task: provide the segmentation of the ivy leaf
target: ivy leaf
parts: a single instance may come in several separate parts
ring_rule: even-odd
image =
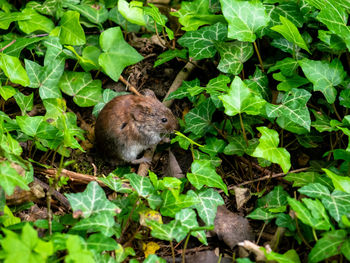
[[[162,207],[161,205],[160,211],[163,216],[167,216],[174,217],[176,214],[178,212],[185,208],[189,207],[198,203],[198,199],[197,199],[193,196],[192,196],[187,193],[186,195],[182,194],[178,194],[178,190],[171,189],[173,190],[166,190],[161,194],[161,198],[163,199]]]
[[[258,201],[257,206],[262,208],[266,208],[270,211],[274,210],[275,212],[278,208],[283,210],[279,212],[284,212],[286,208],[287,202],[288,193],[284,190],[282,186],[275,186],[273,190],[263,197],[261,197]]]
[[[20,61],[17,57],[10,56],[2,53],[1,55],[0,53],[0,66],[3,71],[7,77],[11,80],[11,82],[19,84],[23,86],[28,86],[30,82],[26,71],[23,67]]]
[[[101,24],[105,22],[108,18],[108,11],[106,7],[105,9],[105,6],[101,4],[96,4],[92,5],[84,4],[76,5],[68,3],[64,3],[68,8],[72,10],[77,11],[91,22],[100,25],[102,28]]]
[[[97,214],[96,213],[87,218],[82,219],[71,228],[74,230],[79,231],[96,232],[100,232],[104,235],[108,237],[117,234],[116,231],[116,224],[114,218],[109,213],[102,212]]]
[[[146,23],[144,17],[144,12],[142,8],[143,6],[143,2],[137,1],[131,1],[129,4],[127,1],[123,0],[119,0],[118,3],[118,9],[119,11],[123,16],[126,20],[134,24],[142,26],[146,26]]]
[[[16,42],[6,48],[3,52],[4,53],[11,56],[18,57],[19,57],[22,50],[26,47],[33,44],[38,42],[41,41],[47,37],[36,37],[34,38],[16,38]],[[0,43],[0,48],[2,48],[7,45],[12,41],[10,40],[6,41],[4,41]]]
[[[110,20],[121,26],[125,31],[130,32],[139,32],[141,27],[138,25],[131,23],[123,17],[123,15],[118,11],[118,7],[116,6],[109,11],[109,20]]]
[[[176,12],[170,14],[179,18],[179,23],[184,27],[180,28],[185,31],[197,31],[200,26],[209,24],[210,25],[219,22],[225,23],[224,17],[221,15],[215,15],[214,12],[210,12],[210,8],[211,2],[206,0],[196,0],[192,1],[181,1],[181,9]]]
[[[340,105],[341,105],[347,108],[350,108],[350,89],[344,89],[346,90],[342,90],[339,96],[339,101]]]
[[[293,182],[293,187],[302,187],[310,183],[318,183],[322,185],[327,187],[329,189],[333,189],[333,186],[331,181],[328,177],[324,176],[322,176],[318,173],[314,172],[303,172],[299,173],[291,173],[284,177],[287,181]],[[300,190],[301,189],[297,190],[300,191]]]
[[[26,15],[29,18],[25,20],[18,21],[18,25],[19,27],[24,33],[29,34],[36,31],[42,31],[48,33],[54,28],[54,24],[52,20],[44,16],[39,14],[34,10],[30,8],[26,8],[22,10],[22,13]]]
[[[113,203],[108,200],[102,188],[98,184],[97,182],[93,181],[88,184],[84,192],[80,193],[70,194],[66,194],[67,198],[71,205],[74,212],[80,210],[85,218],[101,213],[105,213],[111,216],[115,216],[116,212],[119,208]]]
[[[87,240],[87,248],[98,253],[100,253],[104,251],[111,251],[116,249],[119,247],[117,242],[112,238],[106,236],[102,234],[99,233],[97,234],[90,235],[88,239]]]
[[[308,91],[301,89],[293,89],[289,92],[284,94],[282,101],[280,105],[274,105],[270,104],[266,105],[266,110],[268,117],[277,117],[277,123],[279,124],[281,123],[292,122],[304,128],[308,131],[310,131],[310,127],[311,123],[310,114],[306,105],[307,101],[310,99],[311,95]],[[283,128],[287,128],[289,127],[280,126]]]
[[[192,132],[196,135],[203,135],[209,130],[211,123],[212,116],[216,108],[210,98],[204,101],[198,106],[193,109],[185,115],[185,117],[186,127],[185,132]]]
[[[331,179],[336,190],[339,190],[347,193],[350,194],[350,177],[343,176],[337,175],[329,170],[327,169],[323,169],[329,178],[331,178]]]
[[[27,96],[20,92],[17,92],[14,96],[15,99],[18,106],[20,107],[23,116],[27,111],[31,111],[33,107],[33,100],[34,94],[32,93]]]
[[[2,86],[2,88],[0,84],[0,94],[2,98],[6,101],[10,98],[14,96],[17,92],[17,90],[11,86]]]
[[[7,229],[3,229],[6,236],[1,240],[1,245],[3,249],[3,256],[7,259],[4,261],[11,262],[15,262],[20,258],[22,262],[46,262],[48,257],[54,253],[53,245],[52,241],[46,242],[40,239],[36,230],[27,222],[22,229],[22,233],[20,235]]]
[[[247,61],[253,54],[253,47],[251,43],[245,42],[236,41],[234,42],[220,42],[215,45],[219,53],[221,58],[219,64],[217,68],[224,73],[230,73],[236,75],[240,73],[243,68],[243,63]]]
[[[347,26],[348,15],[346,11],[340,4],[342,2],[330,1],[323,1],[307,0],[307,2],[321,11],[316,17],[320,22],[324,23],[331,32],[339,36],[343,39],[347,46],[350,50],[350,29],[348,25]]]
[[[336,89],[334,87],[340,84],[345,78],[346,74],[341,63],[338,59],[333,59],[331,63],[324,61],[315,61],[307,59],[303,59],[298,61],[306,77],[313,83],[313,87],[314,91],[321,91],[326,98],[328,103],[334,103],[337,93]]]
[[[252,155],[254,157],[258,157],[263,158],[273,163],[276,163],[280,165],[284,173],[288,172],[291,166],[290,159],[290,154],[285,148],[281,148],[277,147],[279,142],[278,134],[275,130],[269,129],[266,127],[259,127],[257,128],[262,135],[259,140],[259,144],[254,151]]]
[[[83,49],[81,57],[72,46],[65,46],[68,50],[72,51],[76,57],[79,63],[86,72],[90,71],[94,69],[97,70],[99,69],[98,58],[101,53],[100,49],[94,46],[87,46]]]
[[[178,242],[179,242],[185,238],[188,232],[186,228],[182,226],[180,221],[176,220],[172,220],[171,222],[167,224],[163,224],[156,221],[148,221],[147,224],[151,226],[152,232],[151,230],[151,235],[156,238],[163,240],[171,241],[174,239]]]
[[[171,60],[176,57],[183,58],[181,59],[186,59],[187,57],[187,50],[185,49],[180,50],[176,49],[172,50],[168,50],[160,54],[157,58],[157,59],[154,64],[154,67],[156,67],[162,64]]]
[[[273,46],[279,49],[292,55],[293,57],[294,55],[296,59],[299,60],[308,56],[306,54],[301,52],[301,48],[297,46],[291,42],[284,38],[274,38],[271,43],[271,46]]]
[[[166,26],[167,18],[165,15],[161,14],[158,7],[151,3],[150,4],[149,2],[147,7],[144,7],[144,10],[145,14],[151,16],[156,23],[157,24],[163,27],[167,33],[170,40],[173,40],[174,38],[174,34],[172,30]]]
[[[46,15],[54,16],[56,12],[62,10],[62,3],[54,0],[47,0],[43,2],[45,3],[40,4],[36,2],[33,1],[29,2],[26,4],[26,8],[32,8],[39,12],[40,13]],[[67,4],[67,2],[64,3]]]
[[[78,12],[69,10],[65,12],[64,13],[60,22],[60,32],[59,36],[61,44],[76,45],[82,45],[86,43],[85,34],[85,33],[82,27],[79,22],[79,19],[80,15]]]
[[[232,83],[229,91],[227,95],[222,95],[218,97],[223,102],[225,109],[225,113],[230,116],[234,116],[234,115],[243,113],[244,112],[251,115],[256,115],[260,113],[260,109],[265,105],[266,101],[255,95],[247,86],[237,75]]]
[[[273,74],[273,78],[278,81],[280,81],[282,82],[277,85],[277,90],[282,91],[289,92],[290,90],[295,89],[308,83],[310,82],[307,79],[300,76],[296,74],[290,77],[286,77],[280,72],[281,73],[277,73]]]
[[[140,196],[145,197],[146,197],[155,192],[155,190],[149,178],[147,177],[141,176],[134,173],[130,174],[128,174],[124,176],[124,177],[128,179],[131,185],[137,192]]]
[[[2,29],[7,30],[12,22],[22,20],[29,19],[29,17],[28,16],[18,12],[9,12],[7,13],[0,11],[0,29]]]
[[[256,0],[250,1],[228,0],[220,0],[224,16],[228,24],[228,37],[233,39],[237,39],[243,41],[254,42],[260,30],[267,26],[269,19],[266,13],[263,5],[260,1]]]
[[[254,210],[248,215],[246,216],[249,218],[253,218],[251,219],[258,220],[269,221],[269,220],[277,217],[277,214],[275,214],[271,212],[267,211],[269,210],[264,208],[259,207]]]
[[[25,190],[29,190],[30,189],[27,184],[25,177],[21,176],[12,166],[11,168],[11,162],[9,161],[1,161],[0,164],[0,177],[1,175],[0,185],[4,190],[7,195],[12,195],[16,186],[17,186]]]
[[[319,183],[310,183],[298,189],[298,190],[300,193],[313,198],[317,198],[321,199],[326,196],[329,196],[330,194],[329,190],[326,186]]]
[[[191,81],[183,81],[181,85],[177,90],[173,92],[168,96],[167,100],[187,98],[189,98],[192,102],[191,97],[191,96],[188,90],[194,87],[199,86],[200,86],[200,82],[198,78],[195,79]]]
[[[280,16],[280,20],[282,24],[283,25],[277,25],[273,27],[271,27],[271,30],[273,30],[279,33],[289,41],[300,47],[305,50],[311,54],[310,50],[308,49],[307,45],[302,37],[299,32],[297,28],[291,21],[286,18],[282,16]]]
[[[350,211],[350,194],[341,191],[335,190],[332,194],[328,196],[324,196],[321,200],[331,216],[339,223],[342,217],[342,216],[347,215]]]
[[[182,46],[189,48],[189,56],[197,60],[214,57],[217,51],[215,47],[215,41],[222,41],[226,39],[227,33],[227,28],[224,24],[220,23],[216,23],[215,25],[203,27],[196,31],[186,32],[179,40],[178,38],[178,43]]]
[[[229,143],[224,149],[224,154],[229,155],[234,155],[243,156],[247,147],[247,146],[243,137],[244,136],[235,136],[231,137],[231,136],[227,138]]]
[[[288,57],[284,59],[276,62],[276,64],[268,69],[268,73],[270,73],[279,69],[284,76],[288,77],[292,77],[295,73],[296,70],[299,66],[298,62],[295,60],[291,58]]]
[[[104,52],[100,55],[98,60],[100,65],[108,76],[110,76],[114,81],[118,81],[120,75],[125,67],[136,63],[142,60],[143,58],[138,52],[125,41],[121,30],[119,27],[109,28],[100,35],[100,46]]]
[[[346,50],[346,45],[342,38],[335,34],[333,34],[329,31],[322,30],[318,30],[318,38],[324,43],[319,43],[318,47],[321,51],[326,52],[335,53],[333,54],[338,54],[342,53],[345,48]],[[325,47],[322,46],[324,45]]]
[[[266,9],[266,11],[269,15],[271,20],[270,21],[269,26],[273,26],[280,25],[281,23],[279,18],[282,16],[288,19],[294,24],[298,27],[302,27],[303,25],[304,19],[302,14],[300,11],[298,4],[294,2],[282,2],[277,5],[268,4],[264,5]]]
[[[81,107],[87,107],[96,105],[100,100],[102,93],[102,87],[101,89],[102,84],[100,80],[93,80],[90,73],[82,72],[77,72],[65,71],[62,76],[58,84],[60,89],[65,93],[73,97],[74,102]]]
[[[188,195],[191,196],[197,200],[200,200],[194,206],[195,210],[196,209],[199,216],[204,222],[207,226],[213,225],[214,223],[215,218],[217,210],[217,206],[225,204],[222,198],[219,193],[217,193],[214,189],[210,188],[207,189],[203,189],[197,193],[196,193],[192,190],[188,191]]]
[[[323,237],[318,240],[315,245],[310,252],[308,256],[308,262],[313,263],[319,262],[335,255],[336,255],[340,254],[340,250],[339,248],[345,241],[347,237],[347,233],[346,230],[337,230],[325,233]]]
[[[268,101],[271,96],[271,91],[268,86],[268,79],[266,74],[261,71],[257,66],[256,69],[254,73],[254,75],[249,76],[249,79],[245,79],[244,82],[250,90],[252,90],[254,94]]]
[[[194,210],[189,208],[184,208],[186,209],[183,209],[175,215],[175,219],[181,222],[181,225],[189,230],[200,226],[199,225],[197,220],[197,216]],[[205,236],[205,231],[201,230],[203,231],[191,231],[191,235],[195,237],[201,242],[206,245],[207,243],[206,234]]]
[[[223,152],[224,149],[226,145],[225,141],[217,138],[215,137],[207,137],[206,140],[206,145],[203,146],[205,147],[200,147],[201,151],[208,153],[211,156],[215,156],[222,152]]]
[[[190,182],[195,188],[200,189],[205,185],[211,187],[216,187],[223,190],[224,191],[226,195],[228,195],[227,188],[227,187],[220,176],[216,173],[215,168],[211,163],[209,160],[196,160],[192,163],[191,168],[191,173],[187,173],[187,177]]]

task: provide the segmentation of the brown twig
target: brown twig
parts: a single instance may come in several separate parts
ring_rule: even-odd
[[[142,96],[133,85],[132,85],[125,79],[124,79],[122,75],[120,75],[119,80],[123,82],[131,92],[135,94],[135,95]]]
[[[0,52],[2,52],[7,48],[12,45],[16,42],[16,39],[13,39],[13,40],[2,48],[1,47]]]
[[[70,178],[70,180],[85,184],[90,183],[88,182],[94,181],[98,182],[101,186],[105,186],[105,184],[101,182],[98,178],[90,175],[73,172],[65,169],[62,169],[60,176],[65,176]],[[43,175],[53,177],[56,175],[57,171],[57,169],[52,169],[54,168],[49,169],[39,168],[35,168],[35,171]]]
[[[270,179],[284,176],[291,173],[296,173],[305,171],[311,168],[309,167],[305,167],[307,168],[302,168],[290,171],[286,173],[280,173],[269,175],[264,176],[256,179],[244,182],[237,185],[230,186],[229,185],[228,190],[232,190],[235,186],[241,186],[249,184],[256,182]]]

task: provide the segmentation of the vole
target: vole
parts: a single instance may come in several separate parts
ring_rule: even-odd
[[[145,158],[137,159],[138,155],[143,151],[156,145],[163,139],[165,135],[171,133],[176,129],[178,124],[177,120],[171,111],[159,101],[151,90],[144,90],[143,96],[131,95],[124,95],[116,97],[106,104],[99,114],[95,126],[95,141],[97,150],[110,160],[120,161],[136,164],[144,162],[152,161]]]

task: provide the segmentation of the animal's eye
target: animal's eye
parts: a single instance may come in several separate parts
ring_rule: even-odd
[[[160,120],[164,123],[166,123],[168,121],[167,118],[163,118]]]

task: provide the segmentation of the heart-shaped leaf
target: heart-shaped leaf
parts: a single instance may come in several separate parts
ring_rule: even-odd
[[[54,24],[52,20],[42,15],[41,15],[34,10],[30,8],[26,8],[22,10],[22,13],[28,17],[28,19],[24,20],[18,21],[18,25],[21,30],[27,34],[29,34],[36,31],[42,31],[48,33],[54,28]]]
[[[82,45],[86,43],[85,34],[83,29],[79,22],[79,19],[80,15],[78,12],[69,10],[65,12],[64,13],[60,22],[60,31],[59,36],[61,44],[76,45]]]

